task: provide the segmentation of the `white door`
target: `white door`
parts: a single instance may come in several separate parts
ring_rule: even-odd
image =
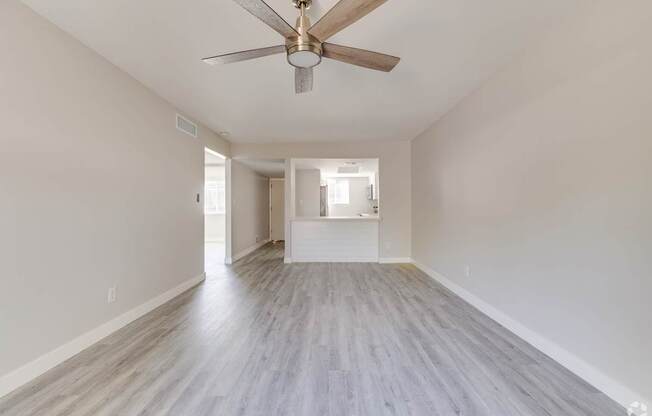
[[[284,240],[285,219],[284,210],[285,201],[284,184],[284,180],[274,180],[276,179],[270,181],[270,233],[272,241],[277,241]]]

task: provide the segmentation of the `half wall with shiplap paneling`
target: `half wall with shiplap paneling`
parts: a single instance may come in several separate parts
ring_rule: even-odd
[[[337,218],[315,219],[302,218],[293,220],[292,229],[292,262],[378,262],[379,221],[375,219]]]

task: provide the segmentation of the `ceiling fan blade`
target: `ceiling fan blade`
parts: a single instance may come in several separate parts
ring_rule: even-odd
[[[307,31],[321,41],[324,42],[333,35],[357,21],[387,1],[388,0],[341,0],[332,8],[318,21]]]
[[[295,90],[296,94],[306,93],[312,91],[313,87],[313,68],[300,68],[296,67],[295,70]]]
[[[256,49],[231,53],[205,58],[201,60],[209,65],[225,64],[258,58],[286,52],[286,48],[285,45],[279,45],[270,47]]]
[[[322,44],[324,57],[355,65],[379,71],[389,72],[399,63],[400,58],[371,51],[327,43]]]
[[[298,34],[295,29],[272,9],[271,7],[262,0],[233,0],[238,4],[286,38],[299,35]]]

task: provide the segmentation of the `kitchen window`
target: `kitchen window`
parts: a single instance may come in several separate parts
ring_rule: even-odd
[[[349,196],[349,180],[342,180],[328,179],[328,197],[329,205],[347,205],[350,203]]]

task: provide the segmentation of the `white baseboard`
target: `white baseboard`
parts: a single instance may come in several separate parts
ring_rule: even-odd
[[[371,259],[371,258],[318,258],[293,258],[292,261],[294,263],[378,263],[378,259],[376,258]]]
[[[192,278],[152,299],[93,329],[15,370],[5,375],[0,378],[0,397],[4,396],[39,376],[111,334],[198,284],[205,280],[205,272],[202,275]]]
[[[564,349],[560,346],[515,320],[467,290],[416,260],[412,260],[412,264],[488,316],[578,376],[626,408],[635,401],[651,404],[652,402],[627,387],[621,383],[613,379],[580,358]]]
[[[364,258],[356,259],[321,259],[319,258],[301,259],[298,260],[287,257],[284,258],[284,263],[288,264],[293,263],[321,262],[330,263],[370,263],[391,264],[411,264],[412,260],[409,258],[391,258],[369,259],[362,259]]]
[[[413,261],[409,258],[380,258],[378,263],[385,264],[409,264]]]
[[[238,253],[235,254],[232,258],[232,262],[236,262],[237,261],[243,257],[249,254],[268,243],[271,240],[267,239],[259,242],[243,250]]]

